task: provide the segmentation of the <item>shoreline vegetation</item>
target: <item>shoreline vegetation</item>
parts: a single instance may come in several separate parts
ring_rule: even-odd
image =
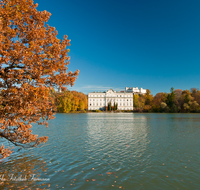
[[[187,90],[175,89],[172,87],[169,93],[164,93],[162,92],[158,93],[154,96],[152,95],[150,90],[147,90],[147,93],[142,95],[138,94],[134,94],[133,98],[134,110],[113,110],[109,111],[101,110],[88,110],[87,105],[88,107],[88,97],[84,93],[75,91],[70,91],[66,90],[62,92],[56,92],[55,90],[51,90],[50,95],[53,100],[52,104],[54,107],[53,111],[59,113],[102,113],[100,112],[106,113],[110,113],[108,112],[115,113],[200,113],[200,91],[195,88],[191,88],[191,90]]]

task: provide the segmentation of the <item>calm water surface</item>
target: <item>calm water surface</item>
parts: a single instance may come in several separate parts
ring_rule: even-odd
[[[56,114],[56,119],[49,121],[49,128],[34,126],[34,133],[48,136],[49,140],[43,147],[24,150],[19,151],[15,153],[5,162],[1,162],[1,174],[5,175],[6,180],[3,186],[0,187],[4,189],[22,187],[34,189],[38,188],[57,189],[81,189],[85,190],[94,189],[138,189],[143,190],[154,189],[200,189],[200,114],[144,114],[122,113],[88,113],[86,114]],[[24,181],[14,181],[9,179],[11,174],[16,177],[21,177]]]

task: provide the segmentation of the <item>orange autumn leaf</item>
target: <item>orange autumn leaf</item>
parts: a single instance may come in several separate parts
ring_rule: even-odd
[[[66,54],[70,51],[66,47],[70,45],[70,41],[65,35],[61,41],[57,37],[57,32],[55,28],[50,26],[46,23],[49,19],[51,15],[48,11],[37,11],[37,4],[34,4],[32,0],[14,0],[10,1],[6,0],[2,0],[0,4],[0,138],[6,139],[17,146],[28,147],[33,147],[38,145],[47,141],[47,137],[39,137],[31,132],[31,123],[36,123],[48,126],[47,120],[54,118],[52,110],[55,107],[53,98],[50,96],[50,92],[55,88],[60,88],[64,85],[73,85],[79,73],[78,69],[76,72],[67,71],[70,57]],[[0,149],[0,159],[9,156],[12,151],[2,145]]]

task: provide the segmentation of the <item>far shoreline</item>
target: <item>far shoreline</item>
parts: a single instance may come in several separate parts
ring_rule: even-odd
[[[200,114],[200,113],[196,112],[182,113],[176,113],[178,112],[171,113],[167,112],[169,113],[165,112],[143,112],[127,111],[99,111],[101,110],[97,111],[93,110],[95,111],[78,111],[62,112],[53,112],[56,114],[79,114],[94,113],[117,113],[115,114],[120,113],[126,113],[127,115],[127,113],[131,114],[129,113],[138,114],[153,114],[151,113],[156,114]]]

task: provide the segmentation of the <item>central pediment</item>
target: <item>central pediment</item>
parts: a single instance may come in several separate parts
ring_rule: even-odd
[[[116,92],[112,89],[110,89],[105,93],[108,94],[114,94]]]

